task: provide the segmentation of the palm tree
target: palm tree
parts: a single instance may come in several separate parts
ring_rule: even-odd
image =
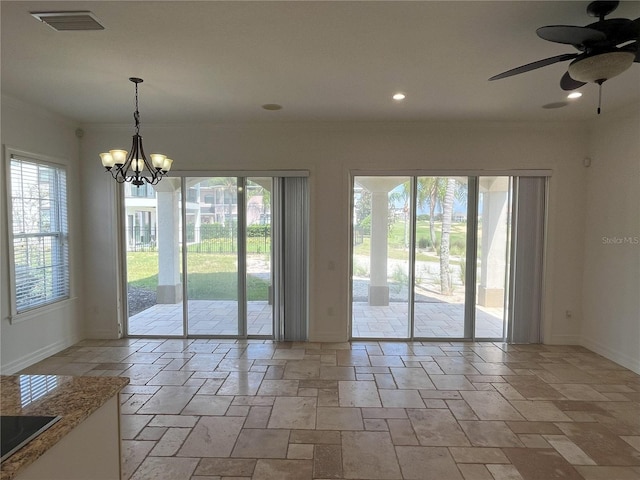
[[[435,214],[436,208],[439,201],[441,202],[445,192],[444,184],[445,185],[444,179],[440,177],[418,177],[418,183],[417,200],[419,208],[424,208],[428,203],[429,209],[429,232],[431,245],[435,247],[436,243]]]
[[[450,238],[453,210],[453,205],[456,188],[456,182],[455,178],[446,178],[446,187],[443,202],[442,231],[440,246],[440,275],[441,293],[447,295],[451,294],[452,281],[449,261],[450,259]]]

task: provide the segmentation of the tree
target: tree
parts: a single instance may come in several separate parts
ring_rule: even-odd
[[[444,196],[444,185],[443,178],[437,177],[418,177],[418,187],[417,198],[418,204],[422,209],[427,203],[429,206],[429,230],[431,245],[436,246],[435,225],[435,212],[438,201]]]
[[[440,275],[441,293],[447,295],[451,294],[452,281],[449,261],[450,259],[450,238],[453,210],[454,197],[456,189],[456,180],[453,178],[446,178],[446,186],[443,203],[442,229],[440,247]]]
[[[404,228],[404,247],[408,249],[409,243],[409,210],[410,212],[409,204],[411,197],[411,190],[410,181],[406,181],[401,186],[401,188],[394,189],[390,195],[390,199],[392,203],[400,202],[403,206]]]

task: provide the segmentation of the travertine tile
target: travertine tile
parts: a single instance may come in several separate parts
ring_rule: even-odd
[[[287,459],[314,459],[314,444],[307,444],[289,443],[287,451]]]
[[[596,463],[583,451],[574,443],[565,436],[563,435],[545,435],[544,437],[546,441],[572,465],[596,465]]]
[[[299,380],[274,380],[264,379],[261,384],[258,391],[258,395],[273,396],[296,396],[298,393]]]
[[[141,414],[179,414],[192,398],[197,391],[197,387],[163,386],[160,390],[149,399],[137,412]]]
[[[379,390],[379,394],[383,407],[388,408],[423,408],[426,407],[417,390]]]
[[[316,410],[317,400],[313,397],[276,397],[268,425],[268,428],[295,429],[314,429],[316,425]]]
[[[339,431],[308,430],[293,430],[290,434],[290,443],[316,444],[339,445],[341,444],[341,436]]]
[[[600,424],[588,423],[575,423],[558,423],[557,425],[567,437],[599,465],[603,466],[612,465],[623,466],[640,465],[640,452],[632,447],[618,436],[614,434],[606,427]]]
[[[381,407],[382,405],[378,394],[378,390],[374,382],[368,381],[339,381],[339,401],[341,407]]]
[[[287,362],[284,372],[283,378],[286,379],[300,379],[298,380],[319,378],[320,366],[320,361],[314,361],[300,360],[302,361],[291,362]]]
[[[511,463],[499,448],[458,447],[450,447],[449,450],[456,463],[465,463],[488,464],[495,463],[503,464]]]
[[[512,465],[505,465],[491,464],[485,466],[490,472],[494,480],[525,480],[520,474],[516,467]]]
[[[181,412],[184,415],[224,415],[227,411],[233,398],[232,396],[222,396],[204,395],[196,394]]]
[[[258,459],[252,478],[252,480],[312,480],[313,464],[311,460],[291,460],[269,459]]]
[[[253,474],[256,464],[256,459],[242,459],[220,458],[203,458],[199,463],[195,472],[197,475],[208,476],[233,477],[249,477]]]
[[[584,477],[584,480],[637,480],[640,476],[640,469],[628,467],[614,466],[575,466],[576,470]]]
[[[388,433],[384,432],[342,432],[342,452],[344,477],[350,479],[382,479],[387,480],[402,479],[394,448]]]
[[[609,399],[597,391],[589,385],[575,384],[551,384],[552,387],[559,391],[563,396],[570,400],[593,401],[608,401]]]
[[[421,368],[403,368],[393,367],[390,369],[396,384],[399,389],[435,389],[434,385],[425,371]]]
[[[157,457],[156,457],[147,457],[131,478],[131,480],[146,480],[150,479],[159,480],[174,480],[180,478],[189,478],[194,472],[199,460],[196,458]]]
[[[460,421],[459,423],[466,435],[474,446],[493,447],[519,447],[523,445],[518,438],[507,426],[503,421]]]
[[[253,458],[286,458],[289,435],[289,430],[271,429],[243,429],[239,435],[230,457]]]
[[[178,452],[178,456],[191,457],[229,457],[244,422],[244,418],[240,417],[202,417],[193,429]]]
[[[156,443],[152,441],[143,441],[123,440],[121,444],[122,464],[122,480],[128,480],[145,459]]]
[[[412,409],[407,411],[410,420],[421,446],[468,446],[469,442],[451,413],[447,410],[438,410]]]
[[[396,451],[402,474],[402,478],[409,480],[421,480],[425,478],[425,472],[429,472],[430,477],[439,479],[458,480],[464,480],[447,448],[441,447],[427,447],[397,446]]]
[[[226,379],[216,394],[220,395],[256,395],[258,389],[262,381],[264,374],[257,372],[230,372]]]
[[[473,410],[480,420],[523,420],[524,418],[515,410],[511,404],[504,399],[501,395],[496,392],[472,391],[462,391],[461,395]]]
[[[393,443],[395,446],[404,445],[420,445],[420,444],[409,419],[388,419],[387,422]]]
[[[167,430],[160,440],[158,441],[153,449],[150,453],[151,456],[171,456],[175,455],[191,431],[191,428],[173,427],[167,429]]]
[[[581,476],[574,467],[555,451],[550,449],[505,448],[504,447],[503,451],[525,480],[547,480],[556,478],[565,480],[583,480]]]
[[[485,465],[479,464],[459,464],[457,465],[463,476],[465,480],[494,480],[493,476],[486,467]]]
[[[439,390],[474,390],[476,389],[471,382],[470,383],[464,375],[433,375],[430,377],[435,387]]]
[[[549,401],[543,401],[511,400],[510,403],[517,409],[520,414],[530,421],[562,422],[567,421],[571,421],[571,419],[566,415],[551,402]]]
[[[322,430],[364,430],[362,415],[359,408],[345,407],[317,407],[317,419],[316,428]]]
[[[127,339],[86,341],[29,368],[40,373],[60,373],[130,376],[131,382],[121,394],[121,426],[124,479],[170,478],[180,480],[275,479],[279,480],[374,479],[426,478],[477,480],[543,480],[580,478],[586,480],[635,480],[640,478],[640,376],[580,347],[450,342],[359,342],[332,344],[254,340]]]
[[[342,448],[338,445],[316,445],[314,451],[312,452],[313,464],[313,474],[314,478],[330,479],[334,478],[338,479],[343,478],[342,457]]]

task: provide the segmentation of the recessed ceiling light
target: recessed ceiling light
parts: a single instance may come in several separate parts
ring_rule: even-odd
[[[582,93],[580,92],[573,92],[569,94],[568,94],[567,98],[572,99],[576,99],[581,97],[582,95]]]
[[[403,93],[395,93],[392,98],[395,100],[400,101],[405,99],[406,97],[407,96]]]
[[[261,106],[263,107],[262,108],[266,110],[273,111],[281,110],[283,108],[282,105],[276,104],[265,104]]]

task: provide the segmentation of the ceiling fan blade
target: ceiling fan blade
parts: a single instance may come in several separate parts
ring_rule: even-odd
[[[537,28],[536,32],[539,37],[545,40],[557,43],[575,45],[583,45],[587,43],[606,40],[606,34],[593,28],[576,26],[556,25]]]
[[[576,58],[580,54],[577,53],[573,54],[564,54],[548,58],[534,62],[515,68],[494,76],[489,79],[490,81],[504,78],[523,73],[556,63],[569,60]]]
[[[632,40],[638,39],[640,32],[640,19],[633,20],[627,19],[607,19],[596,22],[585,27],[590,29],[597,30],[605,34],[607,40],[601,41],[590,41],[588,45],[593,46],[593,44],[607,46],[614,46]]]
[[[619,50],[621,51],[625,51],[634,52],[636,55],[634,62],[640,63],[640,43],[639,41],[635,41],[620,48]]]
[[[586,84],[583,82],[577,81],[570,77],[569,73],[565,71],[565,73],[561,79],[560,84],[561,88],[566,91],[570,91],[579,88]]]

